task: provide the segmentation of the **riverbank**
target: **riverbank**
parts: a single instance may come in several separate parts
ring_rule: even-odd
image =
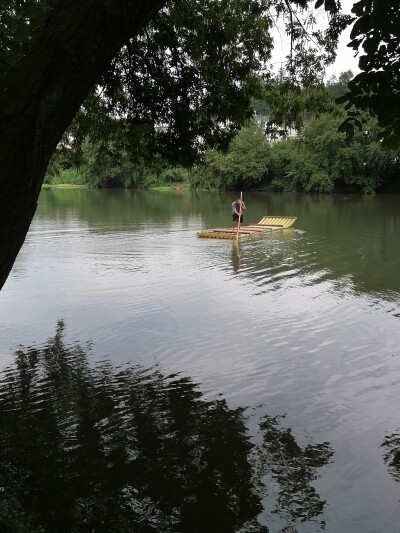
[[[88,187],[87,185],[71,184],[42,184],[42,188],[47,189],[53,188],[58,189],[87,189]]]
[[[62,183],[58,184],[47,184],[45,183],[41,185],[43,189],[92,189],[94,188],[87,185]],[[147,190],[169,191],[174,190],[174,191],[179,190],[189,190],[189,185],[185,183],[172,183],[168,185],[162,185],[153,187],[149,187]],[[102,189],[108,189],[107,187],[102,187]],[[110,189],[114,188],[109,188]]]

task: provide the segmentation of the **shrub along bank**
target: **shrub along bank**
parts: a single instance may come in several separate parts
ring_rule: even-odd
[[[244,190],[267,189],[278,191],[294,191],[328,193],[339,192],[358,192],[369,193],[395,191],[400,191],[400,152],[382,146],[379,129],[374,119],[368,118],[362,131],[355,132],[353,142],[348,143],[345,134],[337,130],[344,117],[339,115],[327,114],[309,120],[296,137],[278,141],[270,142],[257,124],[253,121],[239,131],[226,152],[211,149],[206,151],[198,164],[190,169],[170,166],[160,158],[155,158],[151,164],[133,163],[126,153],[103,146],[85,145],[79,166],[73,166],[67,155],[59,154],[54,158],[46,176],[45,183],[56,184],[86,185],[90,187],[118,187],[149,188],[167,186],[176,183],[182,183],[195,189],[212,190]]]

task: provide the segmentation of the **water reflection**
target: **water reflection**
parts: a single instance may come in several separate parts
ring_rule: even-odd
[[[303,283],[312,284],[321,279],[329,279],[340,284],[345,278],[347,287],[359,293],[382,293],[389,299],[397,298],[400,281],[398,234],[400,230],[399,195],[378,195],[372,198],[359,195],[310,195],[257,192],[247,192],[246,199],[248,224],[257,223],[265,214],[296,215],[297,220],[294,228],[273,234],[243,239],[240,269],[267,292],[275,283],[275,278],[290,281],[301,277]],[[143,248],[150,255],[153,244],[150,239],[159,231],[176,231],[179,235],[168,243],[170,248],[183,245],[194,246],[198,229],[230,226],[231,193],[178,192],[103,190],[99,191],[46,189],[42,191],[35,219],[35,224],[29,233],[32,238],[36,226],[41,245],[46,238],[54,239],[54,221],[67,223],[69,230],[80,233],[90,232],[92,241],[95,236],[113,233],[113,246],[107,251],[123,253],[132,248],[132,236],[147,234],[144,240],[133,248]],[[201,252],[194,259],[199,265],[215,264],[216,248],[206,241],[200,243],[193,253]],[[223,241],[218,243],[224,258],[227,242]],[[212,257],[209,263],[203,260],[207,249]],[[61,238],[62,244],[72,238],[70,234]],[[72,221],[81,221],[81,227],[72,227]],[[234,259],[234,271],[237,272],[237,253]],[[49,220],[49,226],[43,226]]]
[[[386,450],[384,454],[384,461],[388,468],[390,473],[397,482],[400,482],[400,428],[392,434],[386,436],[381,446]]]
[[[15,354],[15,363],[2,373],[0,384],[0,450],[1,472],[0,529],[9,531],[82,532],[88,531],[121,532],[268,532],[268,520],[262,510],[267,508],[273,511],[272,497],[265,487],[273,481],[278,495],[275,510],[284,521],[281,531],[296,531],[296,523],[310,521],[325,529],[322,517],[324,503],[310,484],[333,454],[327,443],[302,447],[288,429],[281,426],[280,419],[266,416],[260,421],[258,438],[250,439],[246,425],[248,418],[244,409],[229,407],[224,399],[208,401],[189,378],[178,375],[165,375],[157,368],[146,369],[140,366],[116,368],[106,361],[94,367],[89,364],[90,345],[66,345],[64,338],[65,323],[59,321],[54,337],[39,347],[20,348]]]
[[[261,469],[267,477],[278,485],[278,495],[277,500],[278,504],[275,511],[284,521],[285,525],[282,531],[296,533],[298,522],[314,522],[322,514],[324,505],[314,487],[309,484],[316,479],[315,471],[328,463],[334,453],[328,443],[309,444],[302,448],[297,442],[290,429],[282,429],[279,425],[279,417],[272,417],[266,416],[260,425],[264,441],[257,448],[256,461],[261,465]],[[320,526],[325,525],[321,521]]]
[[[236,274],[239,270],[240,266],[240,247],[239,240],[237,239],[233,239],[232,242],[232,251],[231,255],[232,259],[232,264],[233,270]]]

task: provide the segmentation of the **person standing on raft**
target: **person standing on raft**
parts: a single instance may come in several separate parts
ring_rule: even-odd
[[[239,198],[238,196],[232,204],[232,232],[236,231],[235,230],[235,225],[239,220],[239,215],[240,217],[240,222],[242,225],[243,221],[243,211],[247,209],[243,201],[240,200],[240,196]]]

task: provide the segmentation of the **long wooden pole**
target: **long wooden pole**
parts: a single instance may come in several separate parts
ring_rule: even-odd
[[[237,228],[237,239],[239,235],[240,226],[240,222],[242,210],[242,192],[241,190],[240,197],[240,203],[239,216]]]

